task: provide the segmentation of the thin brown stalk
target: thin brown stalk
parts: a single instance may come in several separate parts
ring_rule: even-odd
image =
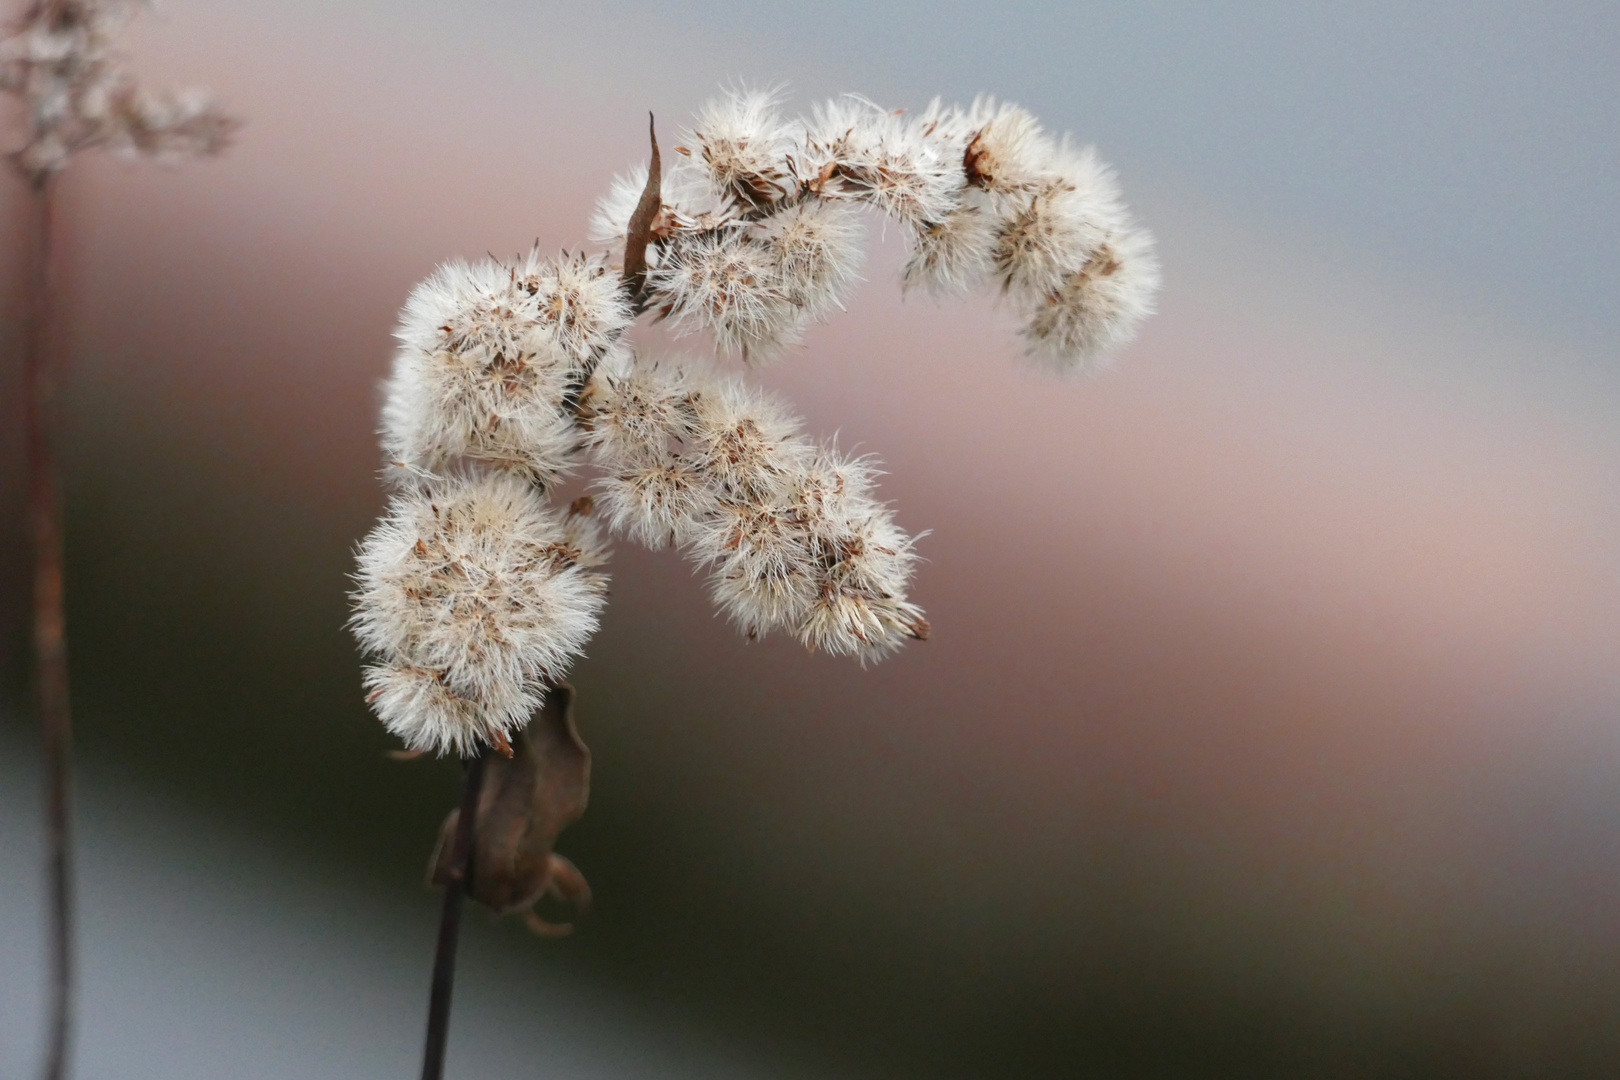
[[[453,870],[445,886],[431,984],[430,1003],[421,1080],[441,1080],[444,1067],[461,913],[468,882],[474,873],[475,825],[483,780],[486,751],[475,757],[465,759],[461,805],[454,841]]]
[[[44,1078],[60,1080],[67,1075],[73,1014],[74,955],[70,812],[71,722],[63,595],[63,536],[55,445],[59,422],[58,383],[50,321],[54,310],[51,268],[53,186],[47,178],[31,185],[34,241],[23,347],[27,393],[26,412],[30,525],[33,555],[33,618],[34,680],[40,718],[46,789],[46,830],[49,913],[50,1012]]]

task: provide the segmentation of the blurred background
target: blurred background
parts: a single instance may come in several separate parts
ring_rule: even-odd
[[[1100,149],[1162,247],[1162,311],[1106,375],[1066,385],[1039,378],[1019,356],[1012,321],[989,298],[946,306],[898,293],[899,238],[875,224],[866,284],[847,311],[760,379],[793,399],[816,432],[881,456],[902,526],[930,532],[915,589],[935,636],[874,668],[738,637],[676,556],[619,548],[606,624],[573,678],[595,766],[591,809],[559,845],[590,877],[598,908],[576,937],[550,942],[471,910],[448,1064],[455,1077],[1564,1077],[1620,1075],[1620,187],[1620,8],[1606,4],[603,3],[166,0],[129,29],[130,62],[150,84],[208,84],[248,123],[226,159],[171,168],[86,157],[66,174],[60,258],[72,369],[65,448],[83,963],[77,1076],[126,1078],[400,1077],[417,1069],[438,898],[422,881],[438,821],[456,799],[454,764],[388,762],[343,624],[353,547],[381,508],[374,427],[394,316],[410,287],[444,258],[583,245],[594,197],[641,155],[649,108],[667,137],[722,83],[783,83],[794,111],[846,90],[901,108],[995,92]],[[37,750],[27,689],[19,332],[23,188],[0,183],[0,648],[0,1079],[33,1077],[42,1045],[43,929]]]

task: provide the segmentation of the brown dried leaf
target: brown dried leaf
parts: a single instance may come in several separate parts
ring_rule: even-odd
[[[590,890],[579,870],[552,850],[559,832],[582,815],[589,796],[590,753],[578,735],[572,717],[573,689],[560,683],[549,691],[544,704],[528,727],[513,737],[511,758],[487,754],[475,825],[472,878],[466,894],[501,914],[526,911],[548,894],[583,911],[589,904]],[[453,810],[445,820],[430,866],[429,883],[443,887],[453,879],[452,853],[460,810]],[[572,926],[545,923],[536,916],[528,919],[532,928],[537,922],[552,934],[568,933]]]
[[[639,305],[646,278],[646,250],[652,235],[654,222],[662,208],[661,193],[661,165],[653,118],[649,113],[649,133],[651,148],[647,182],[628,225],[622,279],[628,290],[633,304]]]

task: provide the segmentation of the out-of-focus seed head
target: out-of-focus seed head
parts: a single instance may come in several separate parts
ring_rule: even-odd
[[[29,137],[11,156],[13,162],[32,183],[39,184],[65,166],[74,153],[94,147],[143,156],[215,155],[225,148],[240,123],[221,112],[205,92],[152,93],[142,90],[120,66],[111,40],[130,14],[142,4],[129,0],[33,0],[0,46],[0,89],[20,97],[28,109]]]
[[[1055,290],[1027,301],[1028,320],[1022,332],[1029,344],[1029,353],[1043,365],[1061,372],[1097,370],[1109,357],[1110,351],[1130,340],[1153,309],[1161,277],[1150,235],[1139,231],[1114,234],[1096,247],[1087,263],[1067,276]]]

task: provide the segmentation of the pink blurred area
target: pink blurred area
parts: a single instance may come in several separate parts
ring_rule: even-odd
[[[857,902],[897,934],[983,943],[974,977],[1014,984],[1102,955],[1191,977],[1248,978],[1378,1010],[1486,972],[1507,972],[1520,1007],[1555,1014],[1620,960],[1620,872],[1613,860],[1620,774],[1620,443],[1586,402],[1533,392],[1536,357],[1569,348],[1408,290],[1394,271],[1263,235],[1154,179],[1125,175],[1166,262],[1162,311],[1109,372],[1060,383],[1023,362],[1010,319],[988,297],[957,305],[899,296],[896,236],[881,237],[851,308],[760,379],[794,400],[818,433],[882,458],[902,525],[928,531],[914,596],[929,611],[934,638],[867,672],[775,641],[751,647],[710,616],[702,582],[673,556],[621,552],[601,653],[581,666],[581,686],[636,682],[655,699],[703,697],[711,722],[616,718],[627,785],[669,786],[745,820],[734,840],[787,911]],[[87,162],[64,182],[63,277],[72,314],[71,471],[103,520],[175,555],[173,589],[210,589],[243,620],[296,626],[303,566],[340,561],[380,506],[373,427],[393,315],[411,285],[443,258],[583,245],[593,197],[640,155],[645,108],[656,108],[666,143],[714,80],[661,72],[656,56],[559,39],[521,64],[506,44],[477,53],[412,19],[173,2],[132,43],[142,68],[218,87],[249,123],[225,160],[161,169],[109,160]],[[648,332],[649,347],[704,349]]]

